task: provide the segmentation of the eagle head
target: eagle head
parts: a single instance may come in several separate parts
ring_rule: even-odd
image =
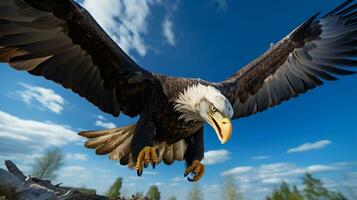
[[[206,122],[213,127],[221,143],[224,144],[230,139],[232,131],[232,125],[230,119],[233,115],[233,109],[231,104],[225,96],[217,89],[211,86],[206,86],[201,84],[198,84],[187,87],[183,92],[180,93],[178,98],[175,101],[175,110],[181,114],[179,118],[188,121],[199,121]]]

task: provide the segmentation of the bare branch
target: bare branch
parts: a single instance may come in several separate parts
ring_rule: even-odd
[[[50,181],[25,176],[18,168],[14,163],[10,161],[6,161],[5,164],[8,171],[0,168],[0,196],[4,196],[8,199],[16,199],[23,200],[27,199],[46,200],[108,200],[110,199],[104,196],[84,194],[77,191],[68,190],[60,187],[52,185]]]

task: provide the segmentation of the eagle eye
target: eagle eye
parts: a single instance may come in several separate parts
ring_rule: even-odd
[[[217,110],[216,107],[212,105],[211,107],[211,111],[214,112],[218,111]]]

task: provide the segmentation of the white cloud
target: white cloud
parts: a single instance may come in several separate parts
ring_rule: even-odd
[[[87,169],[81,166],[77,166],[73,165],[74,166],[66,166],[61,169],[60,168],[59,174],[61,174],[61,178],[67,178],[67,177],[71,178],[76,177],[76,178],[81,177],[79,178],[89,177],[90,175],[90,171]]]
[[[268,188],[258,188],[256,191],[260,193],[266,193],[272,191]]]
[[[311,173],[315,173],[329,171],[336,170],[340,168],[338,167],[334,165],[334,166],[318,165],[310,165],[312,166],[308,166],[306,169],[307,172]]]
[[[108,129],[112,129],[116,127],[115,124],[114,124],[110,122],[104,122],[99,120],[98,119],[95,123],[96,126],[101,127]]]
[[[310,165],[305,167],[296,165],[291,163],[274,163],[270,164],[264,164],[257,167],[249,166],[240,166],[223,172],[221,175],[235,175],[238,179],[245,178],[249,180],[244,182],[260,181],[268,183],[275,183],[279,179],[281,180],[290,178],[298,175],[302,175],[307,172],[312,173],[320,173],[337,170],[343,169],[334,163],[330,165]]]
[[[99,116],[98,114],[97,119],[95,123],[95,126],[101,127],[107,129],[112,129],[116,127],[117,126],[113,123],[109,122],[107,122],[107,119],[100,115]]]
[[[158,172],[154,171],[144,171],[143,174],[146,175],[152,175],[153,176],[158,175]]]
[[[173,182],[182,182],[187,181],[187,178],[185,177],[177,176],[173,178],[172,181]]]
[[[214,150],[208,151],[204,153],[204,158],[202,162],[203,164],[210,165],[224,162],[228,160],[230,152],[226,150],[222,149],[220,150]]]
[[[327,140],[322,140],[312,143],[305,143],[299,146],[292,148],[288,150],[287,149],[287,153],[291,153],[302,152],[308,151],[321,149],[332,143],[331,141]]]
[[[111,37],[116,43],[118,43],[123,50],[128,53],[134,50],[138,52],[142,57],[146,54],[147,50],[147,46],[143,40],[142,36],[147,33],[147,20],[149,13],[149,4],[148,0],[84,0],[83,5],[91,14],[101,26]]]
[[[166,16],[162,24],[163,32],[163,34],[168,44],[173,45],[171,46],[175,46],[176,44],[176,40],[175,35],[173,29],[173,23],[170,19],[169,16]]]
[[[79,136],[67,126],[51,123],[53,122],[42,122],[22,119],[5,112],[0,111],[0,137],[6,139],[18,139],[18,140],[30,143],[40,143],[44,146],[48,146],[52,145],[57,146],[65,145],[65,144],[79,140]]]
[[[341,168],[345,168],[353,166],[356,166],[357,164],[357,162],[338,162],[334,164],[334,166],[341,167]]]
[[[106,120],[106,118],[101,115],[97,115],[96,117],[100,120]]]
[[[14,161],[18,161],[21,165],[29,164],[36,157],[40,156],[46,148],[54,146],[60,147],[71,143],[75,143],[80,140],[79,136],[68,126],[57,124],[50,122],[42,122],[31,120],[22,119],[6,112],[0,111],[0,150],[1,154],[0,159],[9,159]]]
[[[127,185],[131,186],[131,187],[136,185],[136,183],[130,183]]]
[[[205,184],[203,187],[205,191],[205,192],[212,193],[217,193],[222,191],[222,189],[220,185],[216,184]]]
[[[66,153],[66,158],[69,160],[74,160],[83,161],[87,161],[88,159],[88,155],[84,154],[76,153],[68,153],[67,155]]]
[[[23,83],[18,83],[25,89],[9,93],[9,96],[22,101],[28,105],[36,108],[42,110],[48,110],[57,114],[59,114],[63,111],[65,102],[64,98],[59,95],[56,93],[51,89],[41,87]]]
[[[58,172],[59,176],[55,183],[63,183],[67,186],[76,187],[81,187],[85,186],[87,188],[92,189],[96,189],[99,194],[102,194],[107,191],[107,190],[114,181],[118,175],[116,172],[108,169],[97,168],[86,165],[77,165],[69,164],[61,168]]]
[[[260,155],[261,156],[255,156],[251,158],[254,160],[265,160],[270,158],[270,156]]]
[[[133,51],[136,51],[139,55],[143,56],[147,53],[149,46],[143,37],[148,34],[149,18],[151,12],[152,6],[157,5],[162,6],[168,10],[168,5],[164,5],[164,1],[158,0],[84,0],[83,5],[110,36],[125,52],[129,54]]]
[[[217,10],[220,11],[226,11],[228,8],[227,0],[210,0],[211,3],[216,5],[217,6]]]
[[[255,168],[248,166],[240,166],[242,167],[237,167],[226,171],[221,174],[221,175],[225,176],[234,175],[243,174],[251,171]]]
[[[262,183],[273,184],[278,184],[284,182],[282,181],[286,181],[281,178],[265,178],[267,179],[263,179],[262,182]]]

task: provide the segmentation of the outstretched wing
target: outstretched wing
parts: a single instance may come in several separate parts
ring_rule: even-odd
[[[355,73],[351,71],[348,67],[357,67],[357,61],[355,59],[357,55],[356,47],[357,43],[357,5],[353,0],[349,0],[344,3],[326,15],[318,19],[318,14],[313,16],[301,25],[290,34],[277,43],[261,56],[240,70],[234,75],[219,84],[222,92],[229,99],[233,106],[234,110],[234,118],[238,118],[248,116],[263,111],[280,103],[316,87],[323,84],[323,80],[338,80],[334,75],[347,75]]]
[[[143,98],[138,98],[137,94],[144,95],[148,94],[139,92],[147,87],[148,83],[146,80],[154,79],[151,74],[141,68],[122,51],[101,28],[88,12],[72,0],[0,0],[0,62],[5,62],[15,69],[26,71],[34,75],[40,75],[54,81],[84,97],[103,111],[118,116],[121,111],[132,116],[138,114]]]

